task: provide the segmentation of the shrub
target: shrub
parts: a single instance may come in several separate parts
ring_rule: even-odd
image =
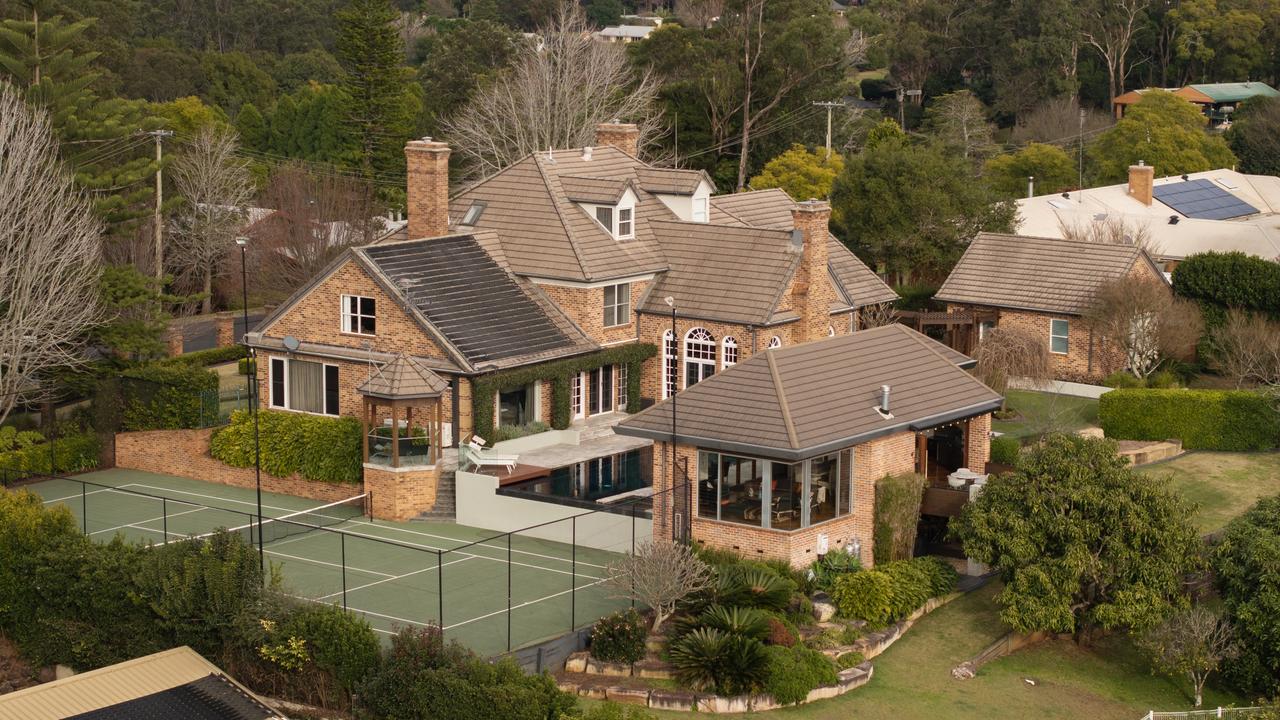
[[[723,605],[781,610],[786,608],[797,586],[792,580],[779,576],[767,568],[750,565],[735,565],[719,568],[715,590],[716,601]]]
[[[832,589],[837,578],[845,574],[860,571],[861,563],[857,556],[847,552],[837,551],[828,553],[814,562],[810,567],[813,577],[812,585],[816,588],[828,592]]]
[[[646,647],[647,625],[641,616],[632,608],[624,612],[616,612],[597,621],[592,631],[590,643],[591,655],[597,659],[608,662],[634,663],[644,658]]]
[[[1108,438],[1133,440],[1162,440],[1178,437],[1187,449],[1235,451],[1265,450],[1275,448],[1280,441],[1280,414],[1262,394],[1249,391],[1189,390],[1147,390],[1117,390],[1106,393],[1100,398],[1099,420]]]
[[[838,579],[832,595],[840,614],[846,617],[862,619],[877,627],[902,619],[922,606],[931,598],[945,595],[953,591],[958,580],[958,573],[947,562],[934,558],[923,557],[909,560],[890,562],[871,570],[844,576]]]
[[[247,358],[241,358],[238,362],[238,373],[239,375],[256,377],[256,369],[254,360],[246,357]]]
[[[331,674],[345,693],[350,694],[360,682],[378,667],[380,656],[380,642],[366,620],[337,606],[317,604],[308,604],[295,607],[279,625],[280,633],[286,637],[295,637],[303,640],[311,658],[318,668]]]
[[[19,431],[16,427],[10,426],[0,427],[0,453],[5,453],[15,450],[22,450],[46,442],[43,435],[33,430],[25,430]]]
[[[1125,389],[1140,388],[1144,386],[1143,381],[1127,371],[1121,370],[1111,374],[1102,380],[1102,385],[1113,388],[1120,389]]]
[[[710,690],[722,695],[732,695],[751,692],[759,688],[766,675],[768,659],[765,646],[758,640],[734,635],[712,628],[699,628],[684,635],[671,643],[668,649],[670,661],[679,683],[696,690]]]
[[[836,660],[836,666],[838,670],[844,670],[861,664],[865,659],[862,653],[854,651],[841,654]]]
[[[960,577],[959,573],[951,564],[940,558],[930,556],[913,559],[912,562],[917,564],[924,569],[928,576],[930,587],[930,597],[941,597],[949,594],[955,590]]]
[[[843,576],[837,579],[832,592],[832,597],[840,614],[845,617],[863,619],[873,626],[878,627],[886,625],[891,621],[893,608],[892,601],[892,578],[877,568]]]
[[[1211,563],[1227,617],[1234,627],[1241,647],[1240,656],[1226,666],[1224,676],[1235,686],[1251,696],[1277,696],[1280,692],[1280,575],[1276,570],[1280,563],[1280,496],[1272,496],[1261,500],[1245,513],[1229,524],[1211,555]]]
[[[838,644],[843,645],[852,645],[862,637],[862,633],[859,628],[851,624],[843,627],[837,637]]]
[[[766,612],[753,607],[729,607],[717,605],[703,611],[695,620],[696,627],[707,627],[716,629],[728,634],[759,640],[765,640],[771,631],[770,620],[774,618]]]
[[[656,717],[643,708],[632,706],[624,706],[615,702],[605,701],[584,711],[582,715],[582,720],[656,720]],[[570,716],[561,716],[565,718]]]
[[[1006,435],[991,438],[990,445],[990,453],[991,461],[995,463],[1012,466],[1016,465],[1021,452],[1021,443],[1017,438]]]
[[[790,648],[772,647],[766,649],[767,659],[763,689],[781,704],[795,704],[803,701],[814,688],[823,685],[834,684],[837,680],[836,670],[831,660],[821,653],[803,646],[799,645]]]
[[[215,348],[187,353],[158,361],[161,365],[186,365],[196,367],[205,367],[245,359],[247,351],[245,347],[237,344],[224,347]]]
[[[281,411],[259,411],[262,468],[270,474],[279,477],[287,477],[296,473],[307,479],[333,483],[357,483],[362,477],[362,443],[360,421],[348,417],[338,418]],[[252,415],[244,410],[233,413],[229,425],[216,431],[212,437],[210,449],[211,455],[225,464],[237,467],[252,467],[254,463],[254,440]]]
[[[32,473],[70,473],[91,469],[97,466],[100,447],[98,436],[90,432],[63,437],[56,437],[51,447],[49,443],[33,444],[6,452],[0,453],[0,469]],[[19,439],[27,433],[18,433]]]
[[[1190,256],[1175,268],[1172,278],[1174,292],[1178,295],[1220,308],[1238,308],[1263,312],[1275,316],[1280,314],[1280,263],[1237,252],[1208,252]]]
[[[798,631],[787,621],[774,615],[767,618],[768,631],[765,641],[768,645],[791,647],[799,642]]]
[[[876,482],[873,538],[874,558],[877,564],[911,557],[914,547],[925,483],[925,478],[916,474],[904,474],[896,476],[887,475]]]
[[[925,604],[932,596],[932,577],[930,571],[921,563],[912,560],[891,562],[877,568],[890,577],[890,602],[891,612],[890,619],[896,621],[904,618]]]
[[[502,425],[495,428],[491,435],[490,442],[493,443],[514,439],[547,431],[551,429],[547,423],[539,421],[535,421],[522,425],[513,426],[511,425]]]
[[[217,421],[219,417],[217,375],[199,366],[185,363],[153,363],[124,371],[120,380],[121,428],[127,430],[178,429],[205,427]]]
[[[1165,369],[1152,374],[1147,379],[1147,387],[1157,389],[1174,389],[1183,387],[1182,379],[1178,374],[1171,370]]]

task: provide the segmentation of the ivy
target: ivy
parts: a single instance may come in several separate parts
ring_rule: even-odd
[[[640,410],[640,381],[643,362],[657,354],[657,347],[649,343],[636,343],[602,350],[590,354],[559,361],[501,371],[475,378],[472,383],[472,405],[474,432],[483,436],[491,436],[495,427],[492,398],[494,394],[520,388],[537,381],[551,381],[551,426],[556,429],[568,429],[572,418],[571,399],[571,378],[576,374],[593,370],[606,365],[626,365],[628,375],[626,411],[631,414]]]

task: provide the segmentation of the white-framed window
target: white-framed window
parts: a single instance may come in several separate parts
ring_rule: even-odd
[[[1069,350],[1069,321],[1060,319],[1051,319],[1050,334],[1050,349],[1053,354],[1067,354]]]
[[[727,368],[737,363],[739,355],[738,345],[735,338],[731,336],[725,336],[722,341],[722,366]]]
[[[583,378],[581,372],[573,376],[571,384],[571,405],[574,419],[585,417],[585,407],[583,391]]]
[[[778,348],[782,347],[782,339],[778,336],[772,336],[768,344],[768,349]]]
[[[344,333],[367,335],[376,335],[376,300],[370,297],[351,295],[341,295],[341,328]]]
[[[590,415],[596,415],[615,411],[615,385],[616,365],[605,365],[581,374],[581,378],[586,384],[587,393],[585,400],[586,408]]]
[[[620,207],[618,211],[618,221],[616,237],[620,239],[628,239],[634,237],[634,207]]]
[[[615,235],[614,220],[614,208],[611,206],[600,206],[595,208],[595,215],[596,219],[611,235]]]
[[[271,357],[269,365],[269,403],[271,407],[325,415],[338,415],[340,411],[339,396],[339,369],[337,365],[291,358]]]
[[[712,335],[705,328],[695,327],[688,332],[684,340],[684,364],[685,370],[684,387],[688,387],[714,375],[716,368],[716,343]]]
[[[611,327],[629,324],[631,320],[630,304],[631,292],[631,283],[620,283],[604,287],[603,323],[605,327]]]
[[[627,364],[621,364],[617,366],[617,407],[619,411],[626,411],[629,399],[628,384],[629,373]]]
[[[674,336],[671,330],[664,331],[662,346],[663,350],[663,398],[669,398],[675,394],[677,381],[677,356]]]
[[[708,198],[704,197],[693,197],[692,221],[697,222],[708,222]]]

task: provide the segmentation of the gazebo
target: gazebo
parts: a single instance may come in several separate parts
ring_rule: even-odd
[[[363,396],[363,454],[365,463],[400,468],[403,463],[410,466],[435,465],[439,459],[443,436],[443,417],[442,396],[449,386],[448,382],[414,359],[402,353],[390,362],[372,371],[368,379],[358,387],[357,392]],[[420,411],[422,434],[415,433],[415,409]]]

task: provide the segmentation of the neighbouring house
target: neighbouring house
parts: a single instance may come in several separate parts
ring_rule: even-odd
[[[619,26],[608,26],[594,33],[594,37],[599,41],[611,43],[621,43],[625,44],[645,39],[657,29],[657,25],[621,25]]]
[[[1193,84],[1178,88],[1170,88],[1165,90],[1199,106],[1208,118],[1212,127],[1219,128],[1229,127],[1232,115],[1240,103],[1256,97],[1271,97],[1280,96],[1280,92],[1262,82],[1250,81],[1244,82]],[[1122,118],[1129,105],[1140,102],[1147,88],[1127,92],[1113,99],[1113,105],[1116,119]]]
[[[1125,367],[1122,350],[1096,336],[1085,319],[1102,285],[1117,278],[1149,279],[1168,288],[1168,281],[1149,255],[1140,247],[1003,234],[985,233],[977,235],[934,297],[947,305],[947,314],[962,321],[948,324],[947,343],[961,352],[971,352],[990,329],[998,326],[1018,327],[1044,339],[1049,349],[1056,379],[1071,381],[1095,382]]]
[[[771,348],[858,331],[864,308],[893,301],[896,294],[827,231],[831,207],[822,201],[795,202],[779,189],[715,197],[712,181],[704,172],[655,167],[637,159],[638,128],[613,122],[598,127],[596,147],[539,152],[451,196],[448,190],[448,145],[428,139],[407,144],[409,224],[401,236],[348,250],[261,322],[247,340],[258,351],[262,408],[362,418],[367,439],[365,481],[374,492],[375,513],[403,518],[433,506],[438,482],[447,482],[461,442],[521,437],[521,465],[502,482],[564,476],[602,487],[632,487],[638,480],[618,474],[641,467],[648,483],[647,443],[615,439],[610,427],[623,417]],[[552,443],[575,445],[543,461],[532,450]]]
[[[803,567],[825,552],[841,550],[859,553],[864,564],[872,563],[875,482],[886,475],[917,472],[930,479],[929,493],[956,497],[925,497],[925,512],[953,515],[968,498],[968,491],[946,486],[947,475],[962,468],[983,472],[989,457],[990,413],[1001,406],[1001,396],[966,372],[973,360],[905,326],[894,324],[799,346],[769,349],[617,425],[617,433],[656,440],[654,451],[654,533],[685,534],[696,542],[757,557],[778,558]]]
[[[1122,226],[1127,233],[1146,234],[1145,248],[1165,272],[1171,272],[1180,261],[1193,254],[1211,251],[1225,252],[1238,251],[1270,260],[1280,259],[1280,177],[1244,174],[1227,168],[1156,179],[1153,166],[1141,165],[1130,167],[1128,182],[1018,200],[1017,233],[1041,237],[1061,237],[1086,235],[1096,228]]]
[[[82,720],[134,720],[140,718],[183,718],[187,720],[283,720],[284,716],[272,709],[250,691],[188,647],[183,646],[9,693],[0,696],[0,717],[16,720],[59,720],[63,718]]]

